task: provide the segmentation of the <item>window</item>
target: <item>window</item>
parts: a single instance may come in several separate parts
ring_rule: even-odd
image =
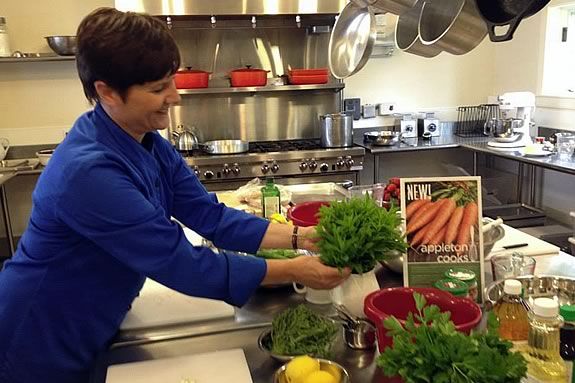
[[[570,2],[554,7],[549,7],[546,27],[544,65],[543,69],[542,88],[542,92],[544,96],[549,96],[575,98],[575,2]]]

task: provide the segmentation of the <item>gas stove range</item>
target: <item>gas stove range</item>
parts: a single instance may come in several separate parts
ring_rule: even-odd
[[[185,157],[186,162],[196,173],[202,181],[220,181],[259,177],[285,177],[319,175],[330,175],[348,172],[358,172],[363,169],[363,164],[365,149],[361,147],[335,148],[326,149],[321,147],[319,140],[309,139],[299,140],[269,141],[250,142],[248,153],[228,155],[197,155]]]

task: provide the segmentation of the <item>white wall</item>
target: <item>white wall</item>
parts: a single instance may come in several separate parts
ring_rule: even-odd
[[[63,137],[64,133],[81,113],[89,108],[76,72],[74,61],[50,62],[0,63],[0,136],[7,137],[13,145],[21,145],[45,143],[59,143]],[[84,16],[94,9],[103,6],[113,6],[113,0],[73,0],[29,1],[1,0],[0,12],[7,20],[11,49],[26,52],[51,52],[43,36],[53,35],[74,35],[78,24]]]

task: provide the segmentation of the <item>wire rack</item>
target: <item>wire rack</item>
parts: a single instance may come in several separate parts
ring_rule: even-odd
[[[477,137],[487,135],[489,134],[489,124],[486,123],[494,118],[501,118],[500,112],[498,104],[483,104],[475,106],[462,106],[458,107],[458,116],[455,128],[455,134],[462,137]]]

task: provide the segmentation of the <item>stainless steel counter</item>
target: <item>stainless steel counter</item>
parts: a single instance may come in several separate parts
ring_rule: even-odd
[[[260,288],[252,298],[244,307],[237,309],[235,318],[152,330],[127,333],[120,333],[109,351],[101,357],[92,379],[92,383],[104,383],[106,370],[109,365],[162,358],[234,348],[243,348],[254,383],[269,383],[275,370],[282,364],[274,360],[258,348],[257,340],[262,331],[269,327],[274,316],[288,307],[304,303],[315,311],[331,316],[336,315],[332,305],[316,305],[304,302],[303,295],[296,294],[290,284],[289,285],[275,288]],[[382,382],[385,378],[376,365],[377,350],[356,351],[346,347],[341,336],[334,350],[334,360],[344,366],[351,374],[352,382]],[[402,276],[382,267],[377,273],[378,280],[381,287],[402,286]]]

